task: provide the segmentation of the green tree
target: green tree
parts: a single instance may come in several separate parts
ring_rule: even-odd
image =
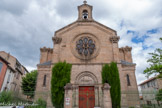
[[[4,91],[0,93],[0,103],[5,103],[3,104],[11,103],[13,101],[13,97],[12,93],[7,91]]]
[[[162,89],[160,89],[156,95],[156,100],[158,101],[162,101]]]
[[[35,97],[34,96],[34,92],[36,87],[37,73],[37,70],[35,70],[31,72],[26,74],[26,76],[22,78],[22,83],[21,87],[24,95],[26,95],[30,97],[31,98]]]
[[[110,91],[112,103],[113,108],[120,108],[121,96],[120,80],[119,75],[117,64],[117,63],[112,62],[110,65],[106,64],[103,66],[102,71],[102,81],[103,85],[105,83],[109,83],[111,87]]]
[[[151,54],[151,58],[146,61],[149,63],[150,67],[147,67],[144,71],[143,73],[147,75],[147,77],[148,77],[153,74],[156,73],[158,73],[160,78],[161,76],[162,78],[162,49],[158,48],[153,52],[155,53],[149,53],[150,56]],[[162,38],[160,38],[160,39],[162,43]]]
[[[72,65],[67,63],[64,61],[65,62],[60,62],[54,65],[54,67],[52,69],[52,73],[51,86],[51,90],[52,102],[55,107],[56,108],[63,108],[64,104],[64,86],[68,83],[70,82],[71,68]]]

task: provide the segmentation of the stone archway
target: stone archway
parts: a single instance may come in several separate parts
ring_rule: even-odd
[[[99,90],[97,77],[91,72],[85,71],[86,72],[82,72],[79,74],[78,75],[75,80],[75,84],[73,85],[75,85],[74,90],[75,91],[74,95],[75,97],[74,102],[74,106],[76,106],[76,108],[79,108],[79,104],[80,100],[79,100],[81,96],[80,94],[81,90],[81,89],[85,88],[86,90],[89,89],[93,89],[94,97],[94,104],[93,102],[94,107],[99,105]],[[86,92],[88,92],[87,90]]]
[[[89,72],[85,71],[87,72],[83,72],[79,74],[78,74],[77,78],[76,76],[75,84],[81,86],[90,86],[88,85],[93,86],[94,86],[99,83],[98,82],[98,81],[96,77],[93,73]]]
[[[104,85],[98,83],[98,80],[96,76],[91,72],[86,71],[84,72],[79,73],[75,79],[75,82],[73,84],[69,83],[65,86],[65,99],[64,108],[89,108],[93,107],[104,108],[102,107],[108,108],[112,108],[111,101],[110,91],[110,87],[109,84],[105,83]],[[79,106],[80,99],[86,98],[85,97],[90,99],[94,99],[94,102],[92,106],[87,106],[89,107],[83,106]],[[84,94],[84,96],[80,96],[80,91],[85,91],[81,88],[85,88],[86,93],[87,91],[90,92],[86,89],[93,90],[93,91],[94,96],[90,95],[90,97],[86,97]],[[83,102],[82,104],[84,104]]]

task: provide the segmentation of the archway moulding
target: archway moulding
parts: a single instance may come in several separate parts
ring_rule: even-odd
[[[98,84],[98,82],[97,78],[93,73],[86,71],[84,72],[82,72],[79,74],[78,75],[76,78],[75,83],[76,84],[80,86],[84,85],[82,86],[86,85],[84,86],[89,85],[89,86],[92,85],[92,86]]]

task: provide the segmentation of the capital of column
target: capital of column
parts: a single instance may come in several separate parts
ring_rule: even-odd
[[[126,46],[127,47],[123,47],[119,48],[119,51],[127,52],[132,50],[132,47]]]
[[[111,38],[110,36],[110,41],[113,43],[117,43],[119,41],[120,37],[118,36],[112,36]]]
[[[58,37],[54,36],[56,37],[52,37],[52,39],[55,45],[56,44],[60,44],[62,40],[62,38]]]
[[[106,90],[110,90],[111,87],[110,86],[108,83],[104,83],[103,88],[101,89]]]
[[[64,89],[67,90],[72,90],[73,88],[72,84],[71,83],[67,83],[65,87],[64,85]]]
[[[73,85],[73,89],[79,89],[78,85]]]

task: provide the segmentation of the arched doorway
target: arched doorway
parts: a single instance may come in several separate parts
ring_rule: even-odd
[[[98,102],[98,91],[97,87],[98,81],[96,77],[93,73],[89,72],[83,72],[81,73],[76,77],[75,84],[77,86],[78,90],[76,92],[76,96],[77,94],[78,101],[75,102],[79,102],[78,103],[79,108],[94,108]]]

